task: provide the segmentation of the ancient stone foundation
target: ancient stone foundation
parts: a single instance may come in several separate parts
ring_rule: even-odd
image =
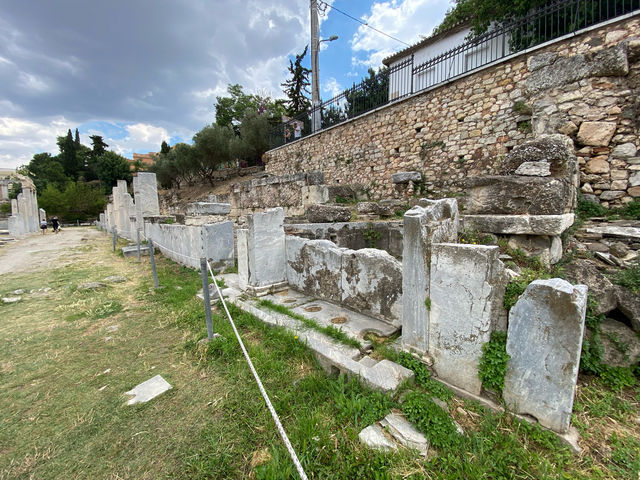
[[[8,220],[8,224],[9,234],[13,236],[20,236],[40,231],[40,222],[38,205],[35,191],[28,188],[23,188],[21,193],[15,199],[11,200],[11,215]]]

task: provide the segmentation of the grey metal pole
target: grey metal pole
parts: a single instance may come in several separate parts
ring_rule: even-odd
[[[141,260],[141,254],[140,235],[140,230],[138,227],[137,232],[137,257],[139,263]]]
[[[310,0],[311,34],[311,53],[312,87],[312,132],[320,131],[321,123],[319,107],[320,103],[319,84],[319,64],[318,60],[319,40],[319,27],[317,9],[317,0]]]
[[[115,226],[113,229],[113,249],[114,253],[116,251],[117,233],[117,229]]]
[[[208,339],[211,340],[213,337],[212,316],[208,277],[207,267],[207,263],[206,258],[203,257],[200,259],[201,263],[201,267],[203,290],[203,297],[205,309]]]
[[[152,240],[149,238],[148,240],[150,257],[155,288],[159,288],[159,283],[157,273],[155,260],[154,253],[154,246]]]

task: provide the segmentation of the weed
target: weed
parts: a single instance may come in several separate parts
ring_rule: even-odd
[[[542,278],[550,278],[550,273],[529,268],[522,268],[520,275],[506,285],[503,303],[506,310],[510,310],[515,304],[520,296],[526,289],[529,284],[533,281]]]
[[[501,394],[504,387],[504,380],[507,369],[507,363],[510,357],[506,351],[506,346],[507,336],[505,332],[493,332],[489,341],[482,346],[482,354],[478,368],[478,375],[484,388],[491,390]]]
[[[611,457],[612,471],[618,474],[620,478],[636,478],[640,477],[640,440],[631,436],[619,436],[614,432],[609,439],[612,447]]]
[[[458,243],[468,244],[491,245],[495,244],[493,236],[489,234],[485,234],[472,230],[466,229],[458,234]]]
[[[427,385],[431,378],[431,374],[426,365],[409,353],[405,352],[401,352],[394,360],[401,365],[413,371],[414,373],[415,382],[419,385]]]
[[[444,142],[440,141],[432,141],[428,142],[421,143],[420,153],[419,154],[420,158],[424,161],[427,157],[430,149],[436,148],[443,149],[447,146]]]
[[[513,111],[522,115],[532,115],[532,108],[523,101],[516,101],[513,105]]]
[[[428,297],[426,297],[424,302],[425,306],[429,312],[431,309],[431,299]]]
[[[376,242],[380,239],[382,235],[379,231],[375,230],[373,224],[369,223],[366,230],[363,232],[363,236],[369,248],[376,248]]]
[[[517,122],[517,129],[522,133],[527,134],[532,133],[532,125],[531,120],[523,120]]]
[[[455,448],[460,442],[455,425],[448,413],[435,403],[422,392],[410,392],[406,397],[401,408],[406,417],[423,432],[431,444],[436,448]]]
[[[640,294],[640,260],[636,260],[634,264],[628,268],[619,270],[610,277],[613,282],[617,284],[625,287],[637,295]]]

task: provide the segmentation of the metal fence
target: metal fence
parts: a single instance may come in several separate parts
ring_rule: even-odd
[[[415,66],[413,55],[367,78],[317,107],[304,112],[289,121],[281,123],[270,130],[270,145],[272,149],[361,115],[382,106],[451,80],[459,76],[481,68],[504,57],[615,18],[640,10],[640,0],[553,0],[523,17],[499,25],[485,33]]]

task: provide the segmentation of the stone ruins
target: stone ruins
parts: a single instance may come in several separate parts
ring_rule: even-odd
[[[41,219],[46,219],[46,214],[43,209],[38,209],[36,194],[35,190],[27,187],[23,187],[22,192],[18,194],[17,198],[11,200],[11,215],[8,220],[8,228],[10,236],[20,236],[40,231],[40,223]]]

